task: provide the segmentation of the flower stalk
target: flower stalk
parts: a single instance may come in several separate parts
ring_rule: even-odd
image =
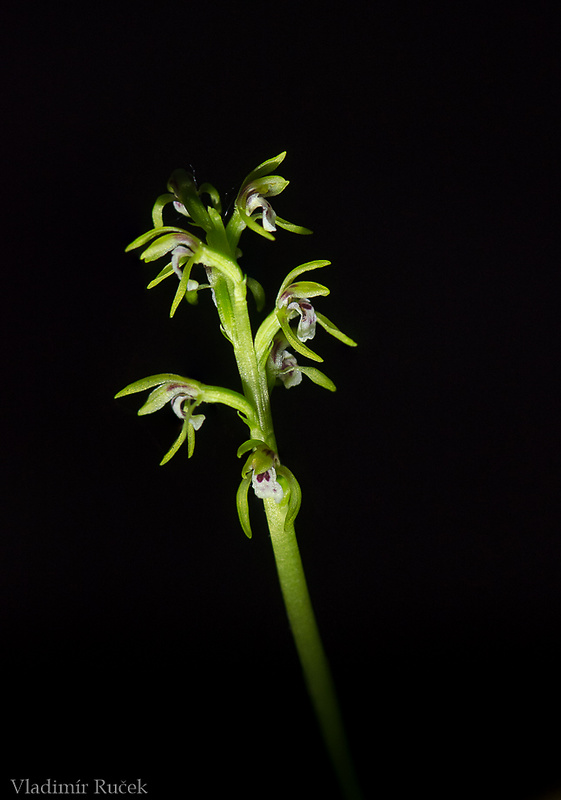
[[[317,363],[324,360],[305,343],[314,338],[319,327],[351,347],[356,344],[316,309],[312,302],[330,293],[328,288],[314,281],[298,280],[302,274],[329,265],[328,261],[307,262],[291,270],[281,284],[273,309],[253,334],[247,299],[248,287],[261,311],[265,292],[257,281],[243,273],[238,262],[240,237],[246,228],[271,241],[278,227],[299,234],[309,234],[310,230],[286,221],[274,211],[270,201],[288,186],[286,179],[272,173],[285,157],[284,153],[259,165],[245,178],[228,221],[221,214],[221,201],[217,190],[208,182],[198,188],[193,177],[183,170],[175,170],[168,183],[168,192],[158,197],[152,212],[153,228],[133,241],[126,250],[142,248],[141,259],[148,262],[170,258],[147,288],[153,288],[174,275],[179,281],[169,314],[173,317],[183,300],[196,305],[200,292],[210,289],[222,331],[232,347],[241,382],[241,392],[217,386],[211,386],[174,373],[162,373],[136,381],[119,392],[116,397],[152,390],[138,414],[149,414],[168,406],[183,422],[180,434],[160,463],[166,464],[187,440],[187,457],[194,455],[195,437],[206,417],[196,412],[206,403],[221,403],[235,410],[249,430],[249,438],[238,447],[238,457],[246,456],[236,497],[240,525],[248,538],[252,536],[248,496],[250,488],[262,500],[271,538],[281,590],[308,691],[344,797],[355,800],[361,797],[351,762],[333,682],[309,596],[294,527],[302,499],[300,484],[280,457],[274,432],[271,398],[274,386],[297,387],[304,376],[330,391],[336,391],[333,382],[315,366],[301,365],[292,351]],[[163,223],[166,206],[196,231]],[[205,284],[194,277],[199,269],[204,268]]]

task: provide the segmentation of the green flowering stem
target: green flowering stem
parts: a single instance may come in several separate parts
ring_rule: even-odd
[[[333,382],[316,367],[300,365],[291,350],[318,363],[324,359],[303,343],[315,337],[316,324],[349,347],[356,343],[313,307],[310,298],[327,296],[330,289],[312,280],[297,280],[303,273],[329,265],[328,260],[309,261],[291,270],[282,282],[272,312],[263,320],[254,338],[248,309],[247,290],[252,294],[259,313],[265,302],[263,287],[240,269],[238,242],[245,227],[272,242],[277,226],[298,234],[310,234],[308,229],[278,217],[267,198],[278,196],[289,184],[282,176],[270,174],[284,160],[285,152],[259,165],[244,179],[228,223],[221,215],[220,196],[210,183],[197,188],[194,178],[184,170],[175,170],[168,183],[168,192],[157,197],[152,214],[154,228],[134,240],[126,250],[142,247],[141,260],[151,262],[167,256],[170,260],[149,284],[150,289],[175,274],[179,279],[169,316],[173,316],[184,297],[190,305],[197,302],[197,291],[210,288],[222,331],[232,345],[244,394],[218,386],[212,386],[172,373],[161,373],[134,382],[119,392],[116,397],[152,390],[138,414],[150,414],[167,406],[183,421],[180,434],[160,463],[165,465],[187,440],[187,457],[193,456],[196,433],[205,420],[204,414],[195,413],[203,403],[221,403],[233,408],[250,429],[250,437],[238,448],[238,457],[247,454],[236,496],[237,511],[244,534],[251,539],[248,494],[250,488],[263,500],[284,602],[308,690],[322,734],[346,800],[360,800],[361,795],[350,758],[335,689],[310,600],[294,528],[302,497],[297,479],[280,458],[275,439],[270,398],[274,386],[283,384],[287,389],[300,383],[303,375],[328,391],[336,391]],[[182,227],[164,225],[163,210],[170,203],[197,231],[197,235]],[[193,269],[205,268],[208,285],[191,278]],[[211,199],[208,205],[200,199],[203,194]]]
[[[318,721],[323,738],[339,780],[344,796],[347,800],[358,800],[362,797],[352,763],[329,664],[322,643],[311,602],[293,524],[285,525],[286,509],[267,498],[264,502],[280,585],[291,629],[301,664],[305,681]]]

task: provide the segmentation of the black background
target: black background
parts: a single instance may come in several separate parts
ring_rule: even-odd
[[[320,277],[333,291],[317,305],[360,345],[352,351],[322,333],[313,341],[339,391],[334,396],[308,383],[273,397],[281,456],[297,475],[305,493],[298,524],[301,551],[366,797],[411,795],[535,798],[559,786],[559,671],[561,542],[559,529],[558,344],[558,55],[553,23],[537,4],[511,4],[506,14],[482,4],[375,4],[281,7],[137,3],[136,7],[65,4],[14,12],[4,30],[3,390],[4,515],[1,613],[8,750],[2,782],[11,797],[9,778],[148,781],[152,797],[338,797],[300,678],[259,505],[252,503],[254,538],[248,542],[237,524],[234,500],[240,466],[234,454],[246,431],[227,409],[210,407],[191,462],[181,452],[166,468],[157,466],[179,429],[171,413],[138,419],[135,400],[113,401],[116,390],[142,376],[169,370],[237,388],[237,379],[207,296],[168,319],[171,285],[144,290],[155,271],[122,250],[149,226],[151,204],[176,166],[191,168],[232,200],[243,176],[264,159],[289,151],[279,172],[292,183],[274,205],[279,215],[315,230],[305,239],[280,230],[274,244],[245,233],[243,267],[264,284],[269,300],[290,268],[316,257],[333,261]]]

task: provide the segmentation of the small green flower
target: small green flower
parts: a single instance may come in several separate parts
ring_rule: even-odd
[[[248,457],[241,472],[242,480],[239,486],[236,497],[237,508],[241,526],[248,538],[252,537],[249,515],[248,492],[251,483],[257,497],[261,499],[273,498],[278,505],[283,500],[284,491],[277,479],[277,470],[280,464],[277,454],[262,440],[250,439],[243,443],[238,450],[238,458],[249,450],[252,451]]]
[[[325,374],[315,367],[300,366],[294,355],[286,349],[287,341],[285,336],[281,333],[276,336],[267,364],[267,370],[271,380],[270,385],[277,379],[288,389],[298,385],[302,382],[302,375],[304,374],[315,383],[331,391],[336,391],[336,386]]]
[[[273,209],[267,198],[279,195],[285,189],[289,182],[280,176],[269,174],[285,159],[286,151],[277,156],[264,162],[252,171],[245,179],[235,202],[237,212],[246,226],[268,239],[273,239],[272,232],[276,230],[276,225],[292,232],[303,234],[308,234],[312,232],[304,227],[295,225],[279,217]],[[256,221],[261,217],[261,225]]]
[[[313,261],[299,266],[290,272],[283,282],[276,299],[276,311],[279,324],[290,345],[299,353],[319,362],[324,360],[302,342],[315,338],[317,322],[321,325],[326,331],[349,346],[356,346],[355,342],[343,333],[323,315],[316,311],[310,301],[310,297],[325,296],[330,293],[328,288],[314,281],[293,281],[305,271],[323,267],[331,263],[326,261]],[[295,334],[289,323],[295,316],[300,316]]]
[[[293,473],[285,466],[280,464],[278,456],[263,440],[251,439],[243,443],[238,450],[238,457],[251,450],[242,470],[242,480],[237,490],[236,501],[239,519],[243,530],[247,537],[251,539],[252,535],[249,514],[248,491],[251,484],[257,497],[264,500],[272,499],[283,508],[286,508],[285,526],[292,525],[299,511],[302,497],[301,488]]]
[[[304,281],[291,284],[285,288],[283,292],[278,295],[276,303],[278,311],[278,317],[284,330],[283,322],[287,322],[299,315],[299,320],[296,334],[299,341],[304,342],[315,337],[316,330],[317,316],[314,308],[310,301],[310,297],[321,296],[326,296],[330,293],[328,288],[318,283],[309,281]]]
[[[301,265],[290,272],[283,282],[277,295],[274,311],[264,320],[255,336],[255,347],[259,363],[264,362],[280,329],[289,345],[300,354],[318,362],[323,362],[322,358],[303,343],[315,336],[317,323],[333,336],[349,346],[356,346],[356,343],[342,332],[326,317],[315,310],[310,301],[311,297],[329,295],[329,288],[312,281],[295,281],[296,277],[307,271],[323,267],[329,264],[329,261],[312,261]],[[290,323],[295,317],[299,317],[297,328],[294,331]]]
[[[242,454],[250,447],[255,447],[246,461],[242,470],[242,478],[251,477],[252,486],[257,497],[261,499],[272,498],[279,504],[283,497],[283,489],[276,479],[276,467],[280,464],[277,454],[264,443],[258,440],[250,440],[239,448],[238,455]]]
[[[195,443],[195,431],[199,430],[205,419],[205,415],[193,413],[198,406],[205,402],[222,403],[236,409],[244,421],[250,426],[254,419],[254,409],[245,397],[234,391],[220,387],[206,385],[192,379],[188,379],[176,374],[165,373],[147,377],[129,385],[115,395],[116,399],[148,389],[154,389],[138,412],[138,416],[156,412],[169,403],[173,411],[183,422],[179,436],[160,463],[161,466],[168,462],[187,438],[188,442],[188,458],[193,455]]]

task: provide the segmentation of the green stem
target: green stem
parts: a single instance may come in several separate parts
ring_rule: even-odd
[[[362,796],[353,767],[329,664],[323,647],[310,598],[293,525],[284,527],[285,510],[270,499],[264,502],[281,589],[290,625],[302,667],[305,681],[318,721],[323,738],[338,778],[343,795],[348,800],[359,800]]]
[[[268,498],[264,503],[282,593],[289,621],[302,667],[305,681],[318,721],[321,732],[340,784],[345,800],[360,800],[361,795],[350,756],[330,668],[322,643],[312,607],[293,524],[285,526],[286,506],[281,507]],[[253,339],[246,299],[246,283],[240,279],[232,281],[230,295],[232,318],[232,342],[245,396],[256,410],[258,427],[252,427],[251,438],[262,438],[277,452],[265,369],[260,369]],[[218,262],[233,274],[240,269],[234,260],[220,256]],[[266,338],[263,330],[279,326],[275,315],[261,331],[261,339]]]
[[[231,298],[234,323],[234,334],[233,341],[234,351],[245,397],[254,405],[257,412],[259,424],[259,429],[252,431],[252,437],[262,438],[276,451],[276,445],[266,377],[264,370],[259,371],[254,345],[246,298],[246,286],[244,282],[236,282]]]

